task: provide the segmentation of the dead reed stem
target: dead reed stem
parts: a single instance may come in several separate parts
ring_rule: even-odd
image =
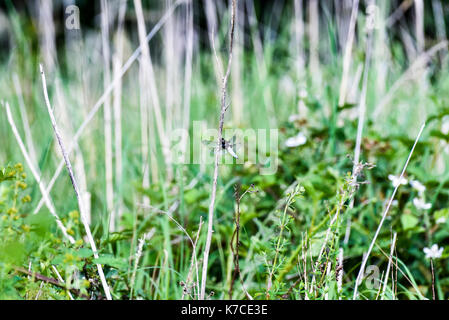
[[[114,122],[115,144],[115,185],[117,190],[115,211],[117,214],[117,224],[121,219],[123,211],[122,189],[123,167],[122,144],[122,124],[121,120],[122,114],[122,108],[121,104],[122,100],[122,82],[120,77],[120,79],[114,90],[113,100]],[[112,58],[113,72],[113,78],[115,79],[119,74],[123,59],[124,33],[124,22],[127,4],[126,1],[122,0],[120,4],[118,16],[118,23],[116,33],[116,46],[115,52]]]
[[[120,71],[109,85],[102,95],[97,101],[76,132],[67,150],[67,154],[70,155],[77,145],[80,138],[89,124],[103,105],[106,99],[120,82],[121,84],[121,79],[140,55],[142,51],[142,47],[140,44],[139,46],[128,59],[122,67]],[[149,42],[163,26],[179,5],[186,0],[178,0],[172,5],[164,15],[147,35],[144,41]],[[49,194],[64,166],[64,160],[61,160],[46,190],[48,194]],[[35,211],[40,209],[44,203],[42,198]]]
[[[31,158],[27,151],[18,131],[12,116],[8,102],[4,103],[6,111],[8,122],[9,122],[14,135],[21,150],[27,164],[34,178],[38,184],[44,200],[44,202],[50,212],[54,217],[58,226],[62,232],[64,236],[68,239],[70,243],[74,244],[75,242],[72,236],[67,233],[67,229],[65,228],[56,212],[55,208],[49,196],[41,179],[39,172],[36,170]]]
[[[355,27],[357,19],[358,8],[359,0],[354,0],[352,5],[352,9],[349,27],[346,41],[343,62],[343,72],[342,79],[340,87],[339,100],[338,104],[340,107],[344,105],[346,99],[347,91],[348,77],[351,60],[353,42],[354,38],[355,31]]]
[[[368,83],[368,79],[372,53],[373,33],[372,29],[366,31],[367,32],[365,56],[364,68],[362,86],[362,90],[359,103],[358,110],[358,122],[356,139],[356,143],[354,149],[354,156],[353,173],[355,170],[357,165],[359,164],[360,160],[361,147],[365,120],[366,106]],[[349,237],[351,228],[351,218],[352,217],[348,216],[346,232],[344,240],[345,245],[349,241]],[[350,210],[354,207],[355,195],[351,200],[349,206]],[[357,175],[354,179],[357,180]],[[370,17],[373,19],[375,17]]]
[[[222,137],[225,113],[227,109],[226,102],[226,93],[228,80],[231,68],[232,58],[232,53],[234,37],[235,14],[236,4],[237,0],[232,0],[231,25],[230,33],[229,54],[227,68],[226,72],[223,76],[221,86],[221,103],[219,123],[218,138],[215,151],[214,170],[211,198],[208,213],[208,226],[206,242],[203,257],[203,263],[201,287],[200,296],[200,300],[204,300],[206,287],[209,253],[212,239],[213,227],[213,220],[218,177],[219,159],[219,145]]]
[[[382,300],[385,298],[385,294],[388,283],[390,268],[391,268],[394,250],[396,245],[397,233],[395,232],[393,236],[393,237],[391,245],[390,254],[387,268],[383,286],[381,298]]]
[[[113,167],[112,136],[112,128],[111,105],[110,95],[105,100],[103,109],[104,115],[104,129],[105,159],[104,157],[105,165],[106,199],[106,207],[109,220],[109,228],[113,233],[115,230],[115,225],[116,219],[114,211],[114,201],[113,178]],[[104,89],[106,90],[111,78],[110,71],[110,61],[109,28],[109,10],[107,0],[101,0],[101,28],[102,44],[103,66],[103,79]]]
[[[374,246],[376,240],[380,232],[381,228],[390,208],[398,189],[401,184],[397,184],[390,198],[386,208],[382,216],[381,220],[371,243],[367,252],[362,261],[362,263],[356,280],[353,297],[354,301],[358,295],[358,287],[361,282],[364,272],[365,267],[368,259]],[[401,180],[404,175],[415,148],[421,136],[425,126],[425,122],[421,127],[416,139],[405,164],[399,178]]]
[[[60,132],[57,125],[50,103],[47,90],[46,80],[42,65],[40,65],[40,69],[45,101],[47,108],[52,124],[54,132],[59,144],[60,148],[62,154],[77,198],[82,222],[84,226],[87,237],[95,258],[99,258],[97,250],[89,225],[87,221],[84,203],[77,183],[72,169],[71,163],[63,143]],[[100,264],[97,264],[98,273],[106,296],[107,300],[112,300],[112,298],[109,287],[106,281],[102,267]]]

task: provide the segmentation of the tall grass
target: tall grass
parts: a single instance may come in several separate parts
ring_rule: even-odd
[[[259,1],[100,1],[93,3],[96,19],[76,30],[65,29],[54,13],[62,8],[60,2],[42,1],[22,12],[7,0],[9,50],[0,64],[0,93],[5,102],[0,115],[1,148],[0,153],[0,228],[4,239],[0,241],[0,282],[14,289],[18,297],[49,299],[55,298],[176,299],[439,299],[448,298],[447,249],[429,260],[425,253],[434,244],[447,247],[448,149],[447,6],[440,0],[391,2],[348,0],[275,2],[264,9]],[[270,176],[259,173],[267,163],[251,163],[245,154],[231,165],[220,164],[221,153],[215,152],[212,165],[193,163],[193,141],[205,138],[193,130],[195,120],[218,130],[218,143],[229,129],[279,129],[278,170]],[[400,172],[400,178],[421,182],[426,190],[420,192],[412,185],[392,186],[388,176]],[[3,253],[11,242],[22,248],[14,259]],[[174,141],[171,133],[182,128],[191,136]],[[301,136],[305,139],[296,146],[286,144],[287,139]],[[246,151],[253,141],[243,138],[240,150]],[[39,76],[40,61],[49,81]],[[372,278],[365,269],[380,271]],[[245,196],[234,195],[236,185]],[[16,284],[11,281],[13,274],[21,278]],[[418,198],[428,210],[415,205]]]

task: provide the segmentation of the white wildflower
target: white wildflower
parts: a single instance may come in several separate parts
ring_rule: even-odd
[[[438,224],[442,224],[446,222],[446,218],[445,217],[441,217],[437,219],[436,222]]]
[[[286,146],[289,147],[296,147],[302,145],[303,145],[306,143],[307,139],[303,133],[301,132],[299,132],[296,136],[288,138],[285,143]]]
[[[445,135],[449,134],[449,116],[447,115],[443,117],[442,121],[441,132]]]
[[[298,120],[300,120],[300,116],[297,114],[293,114],[289,116],[288,121],[290,122],[294,122]]]
[[[412,180],[411,179],[410,184],[414,189],[418,191],[419,194],[422,194],[426,189],[426,188],[423,184],[416,180]]]
[[[392,183],[393,187],[397,187],[399,185],[404,185],[408,183],[408,180],[403,177],[397,176],[390,174],[388,177],[389,180],[393,182]]]
[[[439,248],[437,244],[433,244],[430,249],[426,247],[422,250],[425,254],[425,258],[430,259],[437,259],[441,257],[444,249],[443,247]]]
[[[431,203],[427,203],[421,198],[414,198],[413,201],[413,203],[417,209],[427,210],[431,208],[432,204]]]

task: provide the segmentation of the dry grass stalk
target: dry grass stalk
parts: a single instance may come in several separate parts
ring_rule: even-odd
[[[392,242],[391,245],[389,260],[388,259],[388,264],[384,281],[383,286],[381,298],[382,300],[385,298],[385,294],[388,283],[390,269],[392,264],[393,255],[394,249],[396,245],[397,233],[395,232],[393,236]]]
[[[166,167],[167,180],[171,180],[173,176],[171,154],[167,133],[165,129],[157,87],[156,85],[155,74],[152,62],[148,43],[145,38],[146,30],[143,13],[141,2],[141,0],[134,0],[134,5],[137,19],[139,40],[142,53],[142,61],[146,79],[148,86],[145,90],[149,90],[152,106],[152,110],[154,111],[156,127],[157,127],[158,134],[162,148],[162,152],[164,156]]]
[[[309,9],[308,33],[309,39],[309,65],[310,73],[312,76],[312,80],[315,88],[317,88],[321,82],[320,68],[319,57],[319,4],[318,0],[310,0],[308,9]]]
[[[191,89],[192,70],[193,48],[193,39],[194,35],[193,18],[193,5],[191,0],[187,5],[186,12],[186,30],[187,35],[185,53],[185,65],[184,88],[184,94],[183,117],[183,128],[188,130],[190,122],[190,111]],[[187,148],[187,144],[183,149]]]
[[[114,201],[113,178],[113,163],[112,140],[112,127],[111,106],[110,95],[105,100],[103,109],[104,115],[104,123],[105,163],[106,207],[109,218],[109,228],[113,233],[115,230],[115,225],[116,219],[114,211]],[[104,89],[106,90],[111,79],[110,70],[110,62],[109,29],[109,8],[106,0],[101,0],[101,28],[102,44],[103,66],[103,79]]]
[[[56,51],[56,45],[55,26],[53,18],[53,1],[45,0],[39,0],[36,4],[39,16],[38,17],[38,21],[39,39],[41,51],[42,56],[45,63],[48,67],[52,72],[56,64],[56,60],[57,56]]]
[[[438,52],[443,49],[447,50],[448,45],[448,41],[445,40],[438,43],[420,55],[401,76],[398,80],[396,80],[387,93],[378,104],[374,112],[373,118],[377,118],[392,99],[397,91],[406,83],[411,80],[416,79],[417,75],[425,68],[427,68],[427,64],[432,57]]]
[[[126,1],[121,0],[119,8],[118,23],[116,33],[116,48],[112,58],[113,78],[120,78],[118,84],[114,87],[113,98],[114,125],[115,141],[115,184],[118,191],[116,196],[117,198],[115,211],[117,214],[116,222],[118,223],[121,219],[123,211],[122,194],[120,191],[122,185],[123,173],[122,138],[122,126],[121,119],[122,115],[121,111],[122,91],[122,82],[120,77],[118,77],[123,59],[123,51],[125,34],[124,31],[124,21],[127,5]]]
[[[67,229],[65,228],[56,212],[55,208],[51,200],[49,195],[46,190],[43,182],[38,171],[36,170],[31,158],[27,151],[18,131],[12,116],[8,101],[4,105],[6,110],[7,118],[18,144],[25,159],[26,163],[38,185],[43,197],[45,204],[50,212],[54,217],[58,226],[62,232],[64,236],[68,239],[70,243],[74,244],[75,242],[72,236],[67,233]]]
[[[440,0],[432,0],[432,5],[433,13],[435,20],[435,24],[437,36],[438,41],[443,41],[447,40],[446,28],[446,24],[445,24],[442,4]],[[441,61],[443,61],[447,54],[447,49],[440,51],[440,57]]]
[[[219,162],[219,145],[222,138],[225,113],[227,109],[226,100],[226,93],[228,80],[231,68],[234,36],[235,14],[237,0],[232,0],[231,26],[230,33],[229,54],[226,73],[222,76],[221,89],[221,103],[219,123],[218,138],[215,150],[214,169],[211,198],[208,213],[208,226],[206,242],[203,255],[203,263],[201,287],[200,296],[200,300],[204,300],[205,296],[208,266],[208,262],[210,247],[212,239],[213,227],[213,221],[217,186]]]
[[[92,235],[89,225],[86,219],[86,215],[84,202],[82,197],[72,169],[71,163],[63,143],[60,132],[55,119],[50,103],[48,95],[45,76],[42,65],[40,65],[40,69],[45,101],[47,108],[52,124],[54,132],[61,150],[72,184],[77,198],[82,222],[84,226],[87,237],[95,258],[99,258],[95,242]],[[112,298],[109,287],[106,281],[102,267],[100,264],[97,264],[98,273],[106,296],[107,300],[112,300]]]
[[[78,141],[90,123],[94,118],[96,114],[102,107],[106,99],[121,81],[121,79],[141,54],[141,46],[139,46],[127,60],[111,83],[109,85],[105,91],[92,108],[76,132],[67,150],[68,156],[76,148]],[[145,39],[147,42],[151,40],[162,27],[178,6],[186,0],[178,0],[170,7],[164,15],[147,35]],[[46,190],[48,194],[49,194],[64,166],[64,160],[61,160]],[[35,211],[38,211],[45,202],[42,198]]]
[[[355,172],[356,168],[360,161],[361,146],[363,134],[364,125],[365,121],[366,105],[368,84],[368,78],[371,61],[372,51],[372,45],[373,33],[371,28],[366,32],[368,32],[366,42],[366,53],[365,57],[363,77],[362,88],[358,109],[358,123],[357,130],[356,143],[354,149],[354,161],[353,172]],[[344,240],[346,244],[349,239],[350,227],[351,221],[349,216],[348,218],[348,226],[346,230],[346,234]],[[351,210],[354,206],[354,202],[355,198],[353,197],[350,202],[349,207]],[[358,176],[355,176],[356,181]]]
[[[421,54],[424,49],[425,45],[424,23],[424,4],[423,0],[414,0],[415,12],[415,17],[416,21],[415,26],[416,47],[417,47],[418,54]]]
[[[18,75],[15,72],[13,75],[13,81],[15,92],[18,98],[18,103],[22,120],[23,127],[25,135],[25,139],[28,150],[30,157],[34,164],[38,164],[37,157],[37,153],[36,153],[32,137],[32,134],[25,105],[24,99],[20,82]],[[40,168],[36,167],[38,173]]]
[[[400,185],[401,184],[397,184],[391,196],[383,214],[381,220],[370,245],[368,250],[363,259],[356,281],[354,290],[353,299],[356,299],[358,296],[358,287],[361,282],[364,272],[367,261],[370,255],[383,224],[388,213],[395,196]],[[413,146],[410,152],[406,162],[400,175],[399,180],[403,179],[406,170],[415,148],[421,136],[425,126],[425,122],[421,127]]]
[[[338,105],[342,107],[345,103],[347,92],[348,78],[350,65],[351,61],[352,49],[355,32],[355,27],[357,19],[358,8],[359,0],[354,0],[352,5],[352,9],[350,21],[345,48],[343,62],[343,73],[341,82],[340,87],[339,100]]]
[[[203,223],[204,223],[201,216],[200,219],[198,230],[196,236],[195,241],[192,247],[193,248],[192,253],[191,262],[186,282],[187,286],[192,280],[192,275],[194,268],[196,272],[196,281],[195,283],[197,292],[198,294],[200,290],[199,281],[198,263],[197,258],[197,249],[199,237]],[[181,298],[183,301],[186,294],[186,292],[184,291]]]

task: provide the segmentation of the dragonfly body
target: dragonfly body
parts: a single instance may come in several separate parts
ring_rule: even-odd
[[[221,137],[220,146],[219,144],[220,149],[219,152],[226,152],[226,151],[233,157],[237,159],[238,159],[238,157],[235,151],[234,151],[236,147],[235,138],[235,136],[233,136],[233,138],[231,140],[227,141],[226,139],[222,138]],[[213,152],[214,143],[216,147],[216,145],[214,141],[204,141],[202,142],[206,144],[210,147],[212,147],[211,153],[212,152]]]

